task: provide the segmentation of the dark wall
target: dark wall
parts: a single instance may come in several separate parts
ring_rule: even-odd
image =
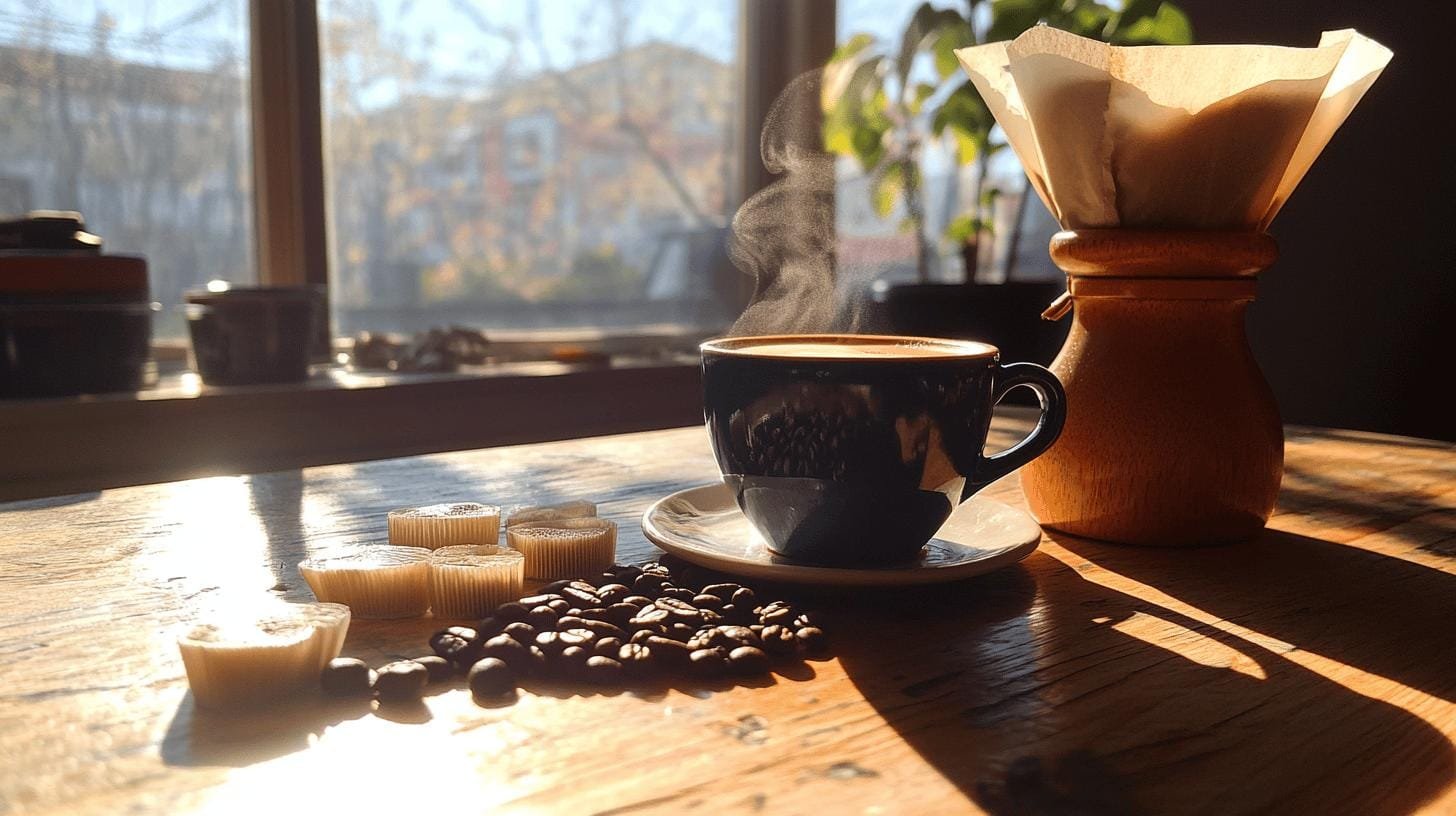
[[[1453,30],[1453,6],[1441,1],[1313,0],[1177,0],[1192,18],[1198,43],[1260,42],[1303,46],[1316,45],[1321,30],[1353,27],[1394,50],[1393,60],[1314,165],[1271,227],[1281,247],[1280,261],[1260,279],[1258,298],[1250,311],[1250,334],[1255,352],[1273,386],[1287,422],[1364,429],[1456,440],[1456,401],[1449,397],[1456,374],[1456,262],[1452,250],[1456,221],[1456,134],[1444,109],[1456,102],[1455,46],[1436,43]]]

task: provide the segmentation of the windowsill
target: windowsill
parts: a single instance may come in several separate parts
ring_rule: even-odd
[[[701,422],[697,355],[677,352],[649,356],[616,354],[607,365],[548,361],[496,362],[448,373],[389,373],[320,365],[305,383],[224,387],[206,386],[192,373],[164,373],[153,386],[136,393],[44,399],[0,401],[0,434],[9,448],[0,461],[0,501],[70,493],[208,475],[253,472],[686,425]]]

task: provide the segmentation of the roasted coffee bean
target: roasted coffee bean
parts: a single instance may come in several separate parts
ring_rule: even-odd
[[[670,569],[665,565],[659,562],[647,562],[640,567],[643,574],[650,574],[665,578],[669,577],[671,573]]]
[[[559,615],[556,611],[545,605],[541,605],[531,609],[525,621],[534,627],[539,631],[554,628]]]
[[[683,643],[686,643],[695,636],[699,628],[694,624],[675,622],[670,625],[664,635],[665,636]]]
[[[598,637],[613,637],[621,639],[625,639],[628,635],[623,629],[608,621],[588,619],[583,621],[580,628],[584,628],[596,633]]]
[[[375,680],[374,673],[364,661],[354,658],[341,658],[332,659],[321,673],[320,682],[324,692],[332,696],[346,697],[363,695],[370,691]]]
[[[646,638],[645,645],[649,648],[663,667],[669,669],[676,669],[685,666],[688,662],[690,653],[685,644],[679,641],[657,636]]]
[[[534,644],[543,651],[548,657],[557,655],[564,648],[566,644],[561,643],[558,632],[553,631],[538,633]]]
[[[618,583],[628,586],[632,585],[636,578],[642,574],[641,568],[634,566],[624,566],[619,569],[613,569]]]
[[[762,649],[769,654],[778,657],[784,657],[794,654],[798,647],[798,642],[793,631],[777,624],[766,626],[761,634]]]
[[[429,680],[429,672],[427,668],[411,660],[389,662],[378,670],[373,687],[375,694],[381,701],[392,702],[401,702],[419,699]]]
[[[800,612],[793,620],[791,624],[791,628],[797,629],[809,627],[820,627],[820,617],[817,613],[809,612]]]
[[[764,628],[764,624],[760,623],[749,624],[748,628],[757,636],[761,636],[762,631]]]
[[[814,654],[823,652],[827,647],[827,637],[822,629],[812,626],[800,627],[795,633],[795,637],[806,652]]]
[[[591,607],[593,608],[584,609],[579,617],[588,620],[606,621],[609,620],[605,607]]]
[[[495,657],[486,657],[476,662],[468,672],[468,684],[472,694],[478,697],[497,697],[515,692],[516,684],[515,674],[507,663]]]
[[[650,648],[644,644],[629,643],[619,648],[617,656],[618,661],[623,665],[627,674],[637,676],[647,673],[652,667],[655,657]]]
[[[690,601],[691,604],[699,609],[704,609],[719,610],[725,605],[725,601],[717,596],[708,594],[700,594],[694,596]]]
[[[598,639],[593,645],[592,650],[594,654],[615,658],[623,644],[623,639],[616,637],[604,637]]]
[[[632,587],[635,593],[649,597],[655,597],[659,595],[666,581],[664,576],[652,573],[645,572],[633,581]]]
[[[769,667],[769,659],[767,654],[760,649],[750,646],[741,646],[730,651],[728,660],[729,668],[732,673],[742,675],[751,675],[760,674],[767,671]]]
[[[491,638],[484,643],[481,656],[498,658],[510,665],[513,670],[519,673],[523,673],[529,670],[531,657],[526,646],[509,635],[501,634]]]
[[[613,658],[600,655],[595,655],[588,658],[585,665],[585,680],[597,685],[615,685],[621,682],[624,672],[624,667],[620,662]]]
[[[526,662],[527,666],[526,674],[537,675],[544,674],[547,668],[548,662],[548,658],[545,652],[539,646],[532,644],[527,650],[529,658]]]
[[[696,623],[700,618],[700,611],[690,603],[674,597],[663,597],[654,602],[654,607],[668,612],[673,622]]]
[[[726,625],[716,627],[707,631],[706,641],[711,645],[731,649],[741,646],[758,646],[761,642],[760,637],[748,627],[737,625]]]
[[[429,641],[430,648],[439,656],[449,659],[451,655],[468,646],[477,640],[478,632],[474,628],[462,626],[451,626],[432,635]]]
[[[450,661],[435,655],[414,658],[413,660],[427,669],[429,682],[434,683],[448,680],[453,675],[454,667]]]
[[[651,606],[639,611],[629,622],[629,626],[633,628],[642,628],[652,625],[664,625],[668,623],[672,615],[668,610],[655,606]]]
[[[718,598],[725,603],[731,601],[735,592],[742,588],[741,585],[733,583],[716,583],[702,587],[701,594],[711,595]]]
[[[587,659],[592,656],[589,650],[580,646],[569,646],[561,652],[554,665],[561,675],[572,679],[579,679],[584,673]]]
[[[621,627],[630,627],[630,622],[638,611],[638,607],[628,603],[615,603],[606,608],[607,619]]]
[[[564,631],[568,629],[580,628],[587,622],[582,618],[575,615],[564,615],[558,619],[554,628],[558,631]]]
[[[514,621],[509,621],[498,617],[492,616],[479,621],[474,627],[477,633],[475,640],[478,642],[482,642],[490,637],[501,633],[506,625]]]
[[[457,668],[464,670],[482,655],[481,640],[477,631],[471,627],[453,626],[436,633],[429,641],[432,650],[439,656],[453,663]]]
[[[519,641],[524,645],[529,645],[533,643],[537,634],[537,630],[529,624],[524,622],[513,622],[505,627],[502,633],[511,637]]]
[[[692,590],[685,587],[677,586],[662,589],[661,596],[664,598],[674,599],[685,602],[690,604],[696,593]]]
[[[621,601],[636,608],[640,609],[651,605],[652,599],[643,595],[629,595]]]
[[[641,629],[632,633],[628,641],[631,644],[645,644],[649,638],[661,636],[662,632],[660,630],[648,629]]]
[[[574,583],[574,579],[561,579],[547,584],[539,588],[538,594],[562,594],[562,590]]]
[[[698,626],[713,626],[721,624],[723,621],[722,617],[716,610],[708,609],[700,609]]]
[[[694,675],[704,678],[713,678],[720,677],[726,673],[728,661],[727,653],[723,648],[701,648],[690,652],[690,667]]]
[[[565,617],[574,617],[579,618],[584,610],[578,606],[572,606],[565,611],[562,616]]]
[[[776,624],[781,625],[789,625],[798,614],[787,602],[775,601],[758,609],[757,614],[764,625]]]
[[[532,607],[544,602],[533,603],[526,599],[520,601],[506,602],[495,609],[493,616],[502,622],[507,623],[526,620]]]
[[[602,601],[589,585],[578,585],[582,582],[573,582],[573,584],[561,590],[560,595],[581,609],[600,606]]]
[[[540,593],[533,595],[521,598],[518,603],[522,605],[528,610],[534,606],[543,605],[548,605],[555,601],[565,600],[559,593]]]
[[[757,600],[756,595],[752,589],[747,587],[739,587],[728,600],[734,605],[752,611],[757,605]]]
[[[572,604],[563,598],[556,598],[549,601],[544,604],[560,615],[566,614],[568,610],[572,608]]]
[[[574,628],[558,632],[558,641],[562,644],[563,649],[575,646],[589,647],[597,638],[596,632],[583,628]]]
[[[619,602],[631,594],[630,588],[620,583],[609,583],[597,589],[597,595],[603,604],[608,605]]]

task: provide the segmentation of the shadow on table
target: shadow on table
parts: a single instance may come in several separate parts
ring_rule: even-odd
[[[6,502],[0,502],[0,513],[36,510],[75,505],[95,500],[101,497],[101,491],[91,491],[91,492]]]
[[[264,710],[218,711],[196,708],[194,697],[189,692],[176,710],[161,743],[160,752],[164,764],[178,766],[214,766],[241,767],[301,750],[308,746],[310,738],[337,724],[369,715],[372,707],[368,699],[338,700],[311,695],[292,703],[271,706]]]
[[[847,674],[899,735],[959,789],[992,814],[1234,813],[1238,812],[1407,813],[1456,779],[1452,744],[1439,730],[1397,706],[1368,698],[1281,655],[1302,648],[1450,699],[1452,648],[1432,610],[1456,608],[1456,578],[1421,567],[1320,541],[1273,533],[1248,545],[1187,551],[1150,551],[1053,537],[1075,555],[1291,646],[1263,648],[1150,602],[1085,580],[1075,566],[1036,552],[1019,568],[963,583],[927,599],[890,597],[839,610],[834,630],[861,633],[836,647]]]

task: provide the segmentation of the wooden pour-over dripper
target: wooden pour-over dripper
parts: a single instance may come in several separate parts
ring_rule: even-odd
[[[1255,293],[1256,275],[1275,261],[1278,246],[1266,233],[1094,229],[1059,232],[1050,243],[1051,258],[1068,274],[1069,292],[1046,315],[1054,318],[1071,306],[1075,323],[1051,368],[1064,384],[1067,403],[1066,427],[1051,449],[1022,469],[1021,482],[1033,514],[1046,526],[1080,536],[1140,545],[1183,546],[1244,540],[1261,530],[1273,510],[1283,469],[1283,430],[1273,395],[1249,350],[1243,316]]]

